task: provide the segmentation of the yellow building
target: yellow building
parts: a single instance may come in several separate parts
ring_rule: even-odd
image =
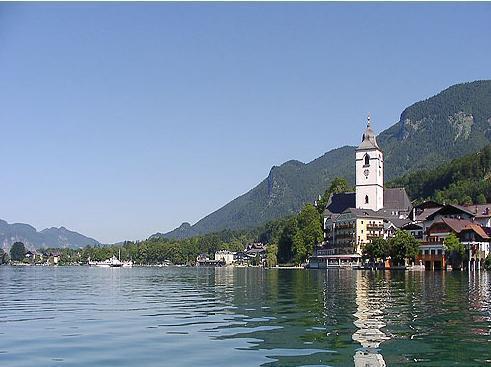
[[[334,223],[330,223],[330,231],[327,231],[327,240],[331,244],[328,255],[351,254],[362,254],[364,245],[370,242],[375,238],[384,236],[384,219],[375,212],[371,210],[349,208],[335,218]]]

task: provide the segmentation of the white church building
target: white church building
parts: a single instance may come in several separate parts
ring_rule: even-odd
[[[371,126],[370,116],[368,118],[367,127],[362,136],[362,140],[355,153],[356,181],[355,192],[333,194],[330,198],[324,212],[324,225],[325,241],[322,248],[317,249],[314,255],[310,260],[311,267],[339,266],[356,264],[360,261],[364,245],[370,242],[375,238],[390,236],[395,230],[410,222],[408,216],[412,208],[409,198],[404,188],[384,188],[384,153],[377,143],[375,134]]]

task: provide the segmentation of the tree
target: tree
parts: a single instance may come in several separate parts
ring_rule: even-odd
[[[472,205],[473,203],[472,199],[469,195],[465,195],[462,200],[462,204],[467,205]]]
[[[266,263],[268,267],[275,267],[277,264],[278,246],[275,244],[269,244],[266,250]]]
[[[335,177],[337,178],[334,178],[328,190],[331,194],[337,193],[341,193],[345,192],[349,190],[349,186],[348,182],[345,178],[339,177]]]
[[[312,204],[308,203],[305,206],[299,214],[297,218],[297,223],[298,229],[293,238],[293,251],[294,259],[297,264],[303,263],[307,258],[309,256],[313,254],[314,246],[323,241],[323,234],[321,218],[316,209]]]
[[[303,263],[307,256],[307,250],[302,237],[301,233],[298,231],[294,234],[292,247],[293,255],[293,259],[295,263],[295,264],[299,264]]]
[[[317,203],[317,207],[319,214],[323,213],[326,207],[330,197],[332,194],[341,193],[345,192],[349,190],[349,186],[348,182],[345,178],[339,177],[334,178],[329,187],[324,194]]]
[[[10,250],[10,256],[13,261],[21,261],[25,258],[26,250],[24,244],[21,242],[15,242],[12,246]]]
[[[373,264],[377,259],[381,259],[385,260],[389,256],[389,252],[388,243],[385,239],[381,238],[376,238],[368,244],[366,244],[363,250],[363,257],[369,259]]]
[[[451,266],[452,266],[452,270],[462,269],[462,263],[465,252],[465,248],[463,244],[462,244],[454,233],[452,233],[444,240],[444,244],[445,250],[448,255],[448,259]]]
[[[297,218],[293,217],[286,223],[282,231],[279,239],[278,248],[278,261],[281,263],[288,263],[292,261],[293,257],[293,241],[294,237],[298,230],[297,225]]]
[[[477,196],[476,200],[476,204],[486,204],[487,201],[485,195],[482,193],[481,193]]]
[[[396,265],[403,263],[405,259],[409,259],[414,260],[417,255],[419,251],[419,243],[412,235],[405,231],[401,230],[397,230],[394,237],[390,238],[388,242],[388,252],[390,255],[393,263]]]

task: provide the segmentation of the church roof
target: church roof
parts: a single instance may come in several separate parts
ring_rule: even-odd
[[[371,127],[370,116],[368,116],[367,128],[362,136],[362,141],[360,145],[358,146],[357,150],[374,149],[380,149],[377,143],[375,134],[372,128]]]
[[[390,210],[403,211],[411,211],[411,203],[404,188],[384,188],[384,207],[379,214],[385,217],[390,215]],[[356,196],[355,192],[350,192],[346,193],[339,193],[331,195],[325,209],[324,214],[325,216],[333,214],[339,214],[350,208],[356,208]]]
[[[339,214],[343,212],[349,208],[354,208],[356,205],[356,196],[355,192],[349,192],[347,193],[339,193],[331,195],[324,211],[324,215],[335,214]]]
[[[384,188],[384,209],[395,209],[399,211],[409,211],[412,206],[409,198],[404,188]]]

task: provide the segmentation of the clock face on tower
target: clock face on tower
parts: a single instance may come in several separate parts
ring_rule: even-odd
[[[369,172],[369,170],[367,169],[364,170],[364,176],[365,174],[366,178],[368,178]]]

